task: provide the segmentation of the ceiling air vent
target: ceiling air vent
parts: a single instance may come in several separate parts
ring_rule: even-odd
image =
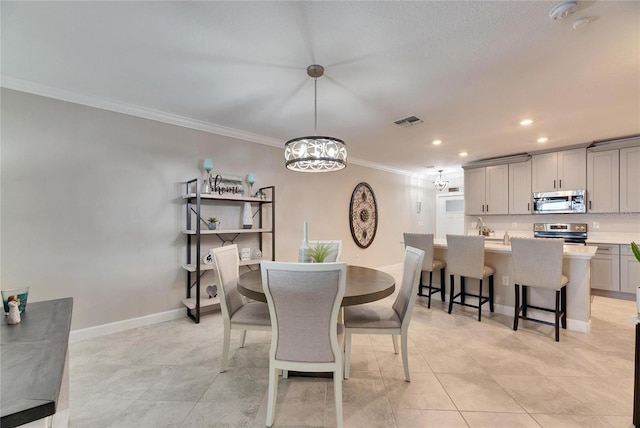
[[[416,125],[424,122],[423,121],[423,120],[415,116],[408,116],[410,117],[405,117],[405,118],[394,121],[395,124],[400,126],[404,128]]]

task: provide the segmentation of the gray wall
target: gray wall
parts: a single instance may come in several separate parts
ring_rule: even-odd
[[[184,211],[182,182],[201,176],[201,158],[212,157],[215,171],[239,175],[253,172],[257,178],[256,186],[276,185],[277,189],[277,260],[296,261],[304,220],[308,221],[311,239],[343,239],[343,260],[351,264],[379,267],[400,263],[402,259],[402,231],[433,231],[432,191],[419,179],[351,164],[344,171],[328,174],[301,174],[285,170],[282,149],[24,93],[3,89],[1,95],[1,250],[1,287],[6,288],[25,285],[31,286],[29,301],[38,301],[70,296],[74,298],[73,330],[80,329],[178,309],[185,292],[185,274],[181,266],[185,261]],[[353,188],[361,181],[369,182],[377,195],[379,209],[379,226],[375,241],[368,249],[359,249],[351,239],[348,220],[348,207]],[[416,214],[416,204],[420,198],[423,202],[422,214]]]

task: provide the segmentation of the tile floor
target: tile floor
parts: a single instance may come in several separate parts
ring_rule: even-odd
[[[553,341],[553,327],[522,321],[518,332],[512,331],[512,317],[496,314],[483,314],[482,323],[477,323],[475,309],[455,307],[452,315],[447,314],[445,304],[437,301],[427,310],[425,297],[418,299],[409,333],[410,383],[404,381],[400,355],[394,354],[389,336],[354,336],[351,377],[343,383],[344,427],[559,427],[632,427],[634,328],[630,318],[635,312],[635,302],[595,296],[592,305],[592,332],[588,334],[561,330],[561,342]],[[270,332],[248,332],[245,348],[239,348],[239,332],[232,333],[230,362],[225,373],[218,373],[223,333],[220,313],[204,315],[198,325],[185,318],[71,344],[70,426],[75,428],[126,427],[264,427],[266,413]],[[291,378],[280,381],[275,427],[315,427],[336,426],[331,379]]]

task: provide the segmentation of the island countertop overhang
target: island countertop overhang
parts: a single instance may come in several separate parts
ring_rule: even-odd
[[[597,246],[593,245],[576,245],[570,244],[568,245],[564,245],[563,256],[564,258],[577,259],[585,259],[589,260],[596,254]],[[485,252],[493,252],[498,253],[511,254],[511,245],[504,245],[501,241],[491,240],[485,240]],[[434,247],[447,250],[447,239],[439,238],[434,240]]]

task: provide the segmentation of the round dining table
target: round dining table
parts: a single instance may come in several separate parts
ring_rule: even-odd
[[[346,275],[346,286],[345,293],[341,307],[362,304],[380,300],[394,293],[395,287],[395,279],[390,274],[374,269],[365,267],[348,265]],[[261,269],[247,272],[239,276],[237,287],[238,292],[247,297],[257,301],[266,302],[266,297],[263,290],[261,274]]]

